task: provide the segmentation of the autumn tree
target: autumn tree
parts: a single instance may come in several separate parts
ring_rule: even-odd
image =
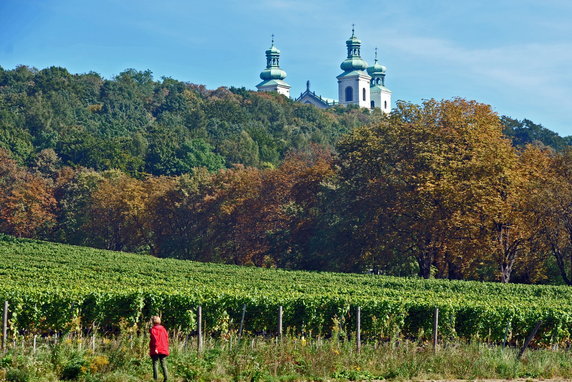
[[[326,197],[331,191],[330,185],[334,183],[335,173],[332,153],[317,146],[313,146],[311,151],[290,154],[276,171],[275,178],[278,184],[284,184],[286,190],[282,200],[278,200],[275,209],[283,215],[281,229],[271,231],[273,235],[272,256],[278,266],[282,267],[304,269],[333,269],[331,259],[327,259],[327,252],[323,246],[328,235],[325,231],[323,216],[326,212],[326,206],[330,200]]]
[[[258,229],[259,224],[250,219],[251,215],[260,213],[260,206],[257,201],[261,194],[262,180],[261,170],[251,167],[237,166],[231,169],[221,171],[213,178],[213,182],[206,198],[205,210],[210,218],[210,224],[207,234],[206,241],[211,247],[209,257],[233,264],[251,264],[262,265],[261,261],[264,251],[263,233]]]
[[[56,227],[55,231],[52,236],[55,240],[77,245],[94,245],[90,240],[90,235],[85,233],[85,229],[89,224],[91,218],[89,214],[90,208],[92,201],[91,197],[99,185],[105,178],[104,174],[95,171],[90,169],[83,168],[73,169],[69,167],[64,167],[58,174],[55,194],[58,204],[58,213]]]
[[[20,237],[34,237],[41,233],[45,234],[55,221],[56,203],[50,183],[41,177],[22,168],[13,160],[6,150],[0,149],[0,231]]]
[[[260,266],[299,267],[306,263],[304,248],[313,236],[312,224],[319,212],[318,204],[322,181],[333,173],[330,153],[316,147],[312,152],[291,154],[279,168],[261,170],[251,167],[238,166],[210,174],[204,169],[196,169],[192,173],[175,178],[169,188],[150,203],[150,218],[155,254],[159,256],[168,256],[205,261],[213,261],[237,264],[254,264]]]
[[[354,255],[376,263],[375,254],[396,253],[401,256],[413,256],[417,262],[420,276],[427,278],[431,275],[431,267],[436,266],[440,277],[461,278],[485,253],[466,250],[475,246],[478,231],[487,231],[500,215],[487,210],[485,206],[496,206],[506,190],[506,183],[517,160],[516,154],[502,134],[498,118],[487,105],[461,99],[448,101],[426,101],[420,106],[401,102],[387,120],[375,125],[356,129],[339,143],[341,188],[347,202],[344,217],[347,226],[353,227],[354,244],[360,251]],[[492,253],[499,249],[490,247]]]
[[[204,256],[206,243],[205,238],[211,217],[207,213],[204,203],[208,202],[207,194],[214,175],[204,168],[197,168],[190,173],[174,178],[164,178],[160,180],[162,191],[154,194],[149,200],[147,211],[151,253],[156,256],[195,260],[207,260],[210,258]]]
[[[85,224],[83,230],[94,245],[107,249],[122,251],[135,251],[143,249],[152,243],[150,236],[149,211],[149,206],[155,195],[165,191],[161,184],[161,180],[150,178],[146,180],[140,180],[119,172],[112,172],[100,183],[91,195],[88,211],[89,220]]]
[[[322,182],[333,174],[332,162],[330,153],[315,146],[310,152],[291,153],[278,168],[257,171],[242,169],[232,174],[233,182],[224,182],[233,185],[217,196],[222,197],[225,214],[220,215],[222,226],[214,225],[213,241],[217,242],[218,238],[227,237],[225,245],[219,245],[219,251],[228,255],[221,255],[226,258],[233,254],[238,257],[234,258],[234,262],[255,264],[261,266],[275,266],[291,268],[299,268],[311,263],[309,247],[316,233],[315,226],[321,202]],[[231,252],[222,251],[227,248],[232,248]],[[223,232],[233,233],[230,237]]]
[[[556,153],[548,149],[535,146],[528,146],[523,156],[526,162],[532,164],[531,177],[531,185],[529,193],[529,207],[532,212],[531,215],[536,223],[534,228],[539,236],[542,249],[551,254],[555,260],[562,279],[567,285],[572,285],[572,151],[566,150],[560,153]]]

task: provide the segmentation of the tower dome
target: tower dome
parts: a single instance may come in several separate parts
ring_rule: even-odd
[[[373,76],[384,75],[386,72],[387,68],[379,63],[378,62],[376,57],[374,64],[371,66],[367,68],[367,71],[370,76],[375,77]]]
[[[278,67],[270,67],[272,68],[267,68],[263,70],[260,74],[260,78],[263,80],[269,80],[276,79],[281,80],[285,79],[287,75],[285,71]]]
[[[367,68],[367,72],[372,78],[371,85],[380,85],[384,86],[385,78],[386,73],[387,69],[384,65],[381,65],[378,61],[377,52],[377,48],[375,48],[375,57],[374,64]]]
[[[272,55],[274,54],[279,55],[281,53],[279,49],[275,47],[273,38],[272,41],[272,46],[267,50],[266,51],[266,55]]]
[[[365,70],[368,66],[367,62],[361,58],[360,53],[361,42],[355,35],[355,31],[352,26],[352,34],[350,38],[346,41],[347,51],[347,58],[341,63],[340,68],[346,72],[350,72],[356,70]]]
[[[267,66],[261,73],[260,76],[261,79],[266,81],[273,80],[281,80],[285,79],[287,75],[285,71],[280,68],[279,65],[280,50],[274,46],[274,36],[272,36],[272,43],[270,49],[266,50]]]
[[[289,98],[289,93],[290,85],[283,81],[287,75],[285,71],[279,67],[280,50],[274,45],[274,35],[272,35],[272,40],[271,47],[265,51],[266,54],[267,64],[265,69],[260,73],[260,77],[263,81],[256,86],[261,91],[276,91],[281,94],[285,95]]]

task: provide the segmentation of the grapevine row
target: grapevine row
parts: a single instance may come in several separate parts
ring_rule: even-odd
[[[207,331],[213,335],[224,335],[238,329],[243,306],[247,309],[245,331],[258,334],[272,334],[276,331],[278,306],[284,306],[284,326],[292,332],[326,336],[348,336],[355,330],[355,313],[358,306],[362,309],[362,334],[364,338],[388,339],[400,336],[425,339],[431,336],[434,310],[440,308],[440,334],[447,338],[481,339],[485,341],[500,342],[507,336],[509,341],[521,341],[538,321],[544,322],[536,339],[545,345],[572,341],[572,305],[568,287],[534,286],[436,280],[403,279],[391,277],[326,273],[296,272],[159,259],[152,257],[2,237],[0,243],[0,284],[0,300],[10,301],[10,326],[13,333],[46,335],[56,332],[91,330],[112,331],[143,328],[151,315],[160,314],[167,326],[192,334],[197,329],[196,310],[201,304]]]

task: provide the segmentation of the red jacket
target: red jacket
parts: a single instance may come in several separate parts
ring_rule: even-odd
[[[150,342],[149,346],[150,350],[150,357],[157,354],[169,356],[168,334],[166,330],[162,325],[158,324],[153,326],[150,330]]]

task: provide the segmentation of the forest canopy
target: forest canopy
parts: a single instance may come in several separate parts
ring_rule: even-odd
[[[51,67],[40,71],[23,65],[13,70],[0,69],[0,146],[8,151],[20,164],[33,165],[43,150],[52,150],[64,166],[80,166],[100,171],[115,169],[134,175],[145,173],[156,175],[178,175],[189,172],[192,168],[201,167],[214,171],[237,164],[258,167],[272,167],[278,165],[289,151],[305,151],[313,143],[331,147],[340,135],[358,126],[380,120],[381,112],[370,113],[354,108],[323,111],[309,105],[296,103],[277,94],[252,92],[242,89],[221,87],[215,90],[207,90],[204,86],[185,83],[167,77],[155,82],[150,71],[127,70],[108,81],[96,73],[70,74],[65,68]]]

